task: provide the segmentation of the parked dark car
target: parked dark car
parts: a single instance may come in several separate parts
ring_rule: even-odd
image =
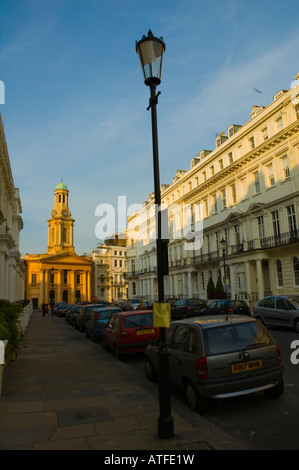
[[[269,296],[264,298],[257,303],[254,308],[254,316],[263,322],[263,324],[269,327],[285,327],[294,329],[297,332],[299,332],[299,296],[292,295],[288,296],[276,295],[278,296]]]
[[[75,326],[75,319],[76,317],[79,313],[81,306],[82,305],[77,305],[73,307],[72,310],[68,316],[69,320],[69,323],[74,326]]]
[[[235,315],[226,320],[226,316],[216,315],[212,316],[202,316],[173,322],[167,333],[167,340],[169,351],[169,360],[170,382],[185,391],[187,403],[192,410],[204,413],[209,399],[231,397],[260,391],[264,391],[267,396],[274,398],[279,397],[284,391],[283,368],[279,347],[269,332],[260,322],[253,318]],[[152,381],[156,380],[158,373],[158,344],[152,343],[145,350],[145,370],[147,378]]]
[[[207,307],[207,303],[200,299],[179,299],[172,304],[171,309],[171,319],[172,321],[196,316],[200,314],[203,308]]]
[[[149,301],[142,301],[140,305],[137,306],[136,310],[153,310],[153,302]]]
[[[203,315],[226,314],[224,315],[233,314],[246,315],[251,316],[250,308],[245,301],[241,300],[213,300],[208,306],[208,307],[202,310],[201,313]]]
[[[65,320],[68,322],[70,322],[70,316],[74,307],[79,305],[77,304],[69,304],[66,311]]]
[[[54,314],[60,317],[65,317],[68,305],[66,302],[56,302],[54,306]]]
[[[129,305],[131,310],[136,310],[139,305],[141,304],[141,300],[135,298],[130,300]]]
[[[159,336],[159,328],[153,326],[153,312],[146,310],[144,311],[134,311],[122,312],[112,315],[102,335],[102,344],[103,348],[112,350],[119,359],[125,354],[140,352],[144,352],[145,348],[151,341],[156,340]]]
[[[112,315],[122,311],[119,307],[113,307],[106,306],[104,307],[95,307],[90,310],[90,314],[87,319],[85,324],[86,336],[91,338],[95,342],[99,341],[102,337],[103,331]]]
[[[91,313],[92,309],[99,307],[103,307],[111,305],[109,302],[103,301],[104,302],[99,302],[96,304],[91,304],[81,305],[81,307],[78,314],[75,318],[75,327],[81,331],[81,332],[85,332],[86,330],[85,324]]]

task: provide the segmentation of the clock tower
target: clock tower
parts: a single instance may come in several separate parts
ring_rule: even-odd
[[[51,217],[48,221],[48,241],[47,254],[57,254],[63,252],[74,252],[73,239],[73,232],[74,220],[71,216],[68,205],[68,196],[69,192],[66,185],[61,181],[56,187],[54,194],[54,207],[51,213]]]

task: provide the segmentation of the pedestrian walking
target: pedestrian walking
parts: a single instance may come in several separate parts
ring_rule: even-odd
[[[42,312],[43,316],[45,316],[46,310],[46,305],[43,301],[42,308]]]

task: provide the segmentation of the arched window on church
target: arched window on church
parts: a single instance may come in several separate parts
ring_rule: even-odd
[[[67,232],[66,228],[63,228],[62,231],[62,242],[66,242],[67,240]]]

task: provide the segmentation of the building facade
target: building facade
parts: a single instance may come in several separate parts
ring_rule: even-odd
[[[94,272],[93,277],[95,298],[102,300],[106,300],[110,302],[119,302],[127,299],[128,295],[126,277],[126,238],[116,235],[114,237],[108,239],[94,250],[92,254],[92,259],[94,263]]]
[[[19,190],[15,188],[4,131],[2,120],[0,115],[0,298],[12,301],[21,300],[25,298],[25,267],[19,251],[20,233],[23,227],[23,221],[21,216],[22,210]]]
[[[48,224],[48,245],[46,254],[25,254],[26,274],[26,298],[32,301],[33,308],[39,308],[43,303],[50,304],[53,302],[65,301],[68,303],[75,303],[81,301],[91,301],[92,295],[92,270],[93,262],[89,257],[76,255],[73,243],[73,235],[74,221],[69,210],[68,201],[69,192],[66,185],[61,181],[57,186],[54,192],[54,206]]]
[[[169,297],[192,297],[207,298],[207,286],[210,276],[215,284],[220,275],[228,297],[245,299],[251,304],[268,294],[299,294],[299,90],[299,73],[295,87],[290,90],[281,90],[275,95],[271,104],[267,107],[253,106],[250,121],[243,125],[230,125],[227,134],[222,133],[217,136],[214,150],[203,150],[190,163],[190,169],[186,171],[178,170],[171,185],[163,185],[161,189],[162,208],[168,208],[168,239],[169,275],[164,277],[165,295]],[[128,221],[128,234],[127,247],[129,294],[153,299],[157,298],[156,261],[156,242],[153,234],[155,229],[153,199],[152,194],[140,210],[131,215]]]

